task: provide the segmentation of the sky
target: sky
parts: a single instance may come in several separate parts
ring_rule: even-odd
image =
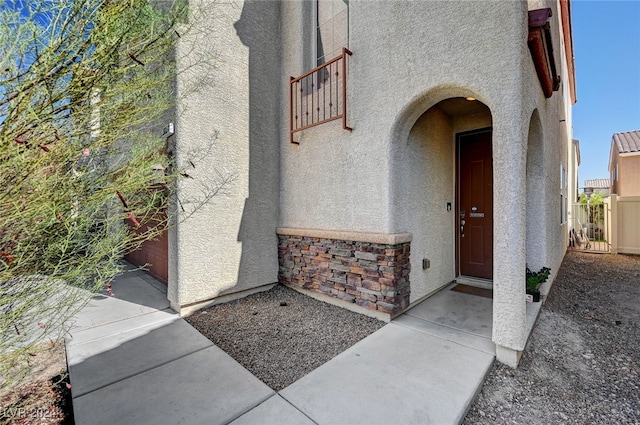
[[[616,133],[640,129],[640,0],[619,1],[615,0],[573,0],[571,4],[572,10],[572,23],[576,76],[577,103],[573,106],[573,137],[580,141],[581,164],[579,168],[579,187],[584,186],[584,179],[609,178],[608,164],[612,135]]]

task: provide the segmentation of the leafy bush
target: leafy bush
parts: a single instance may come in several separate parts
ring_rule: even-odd
[[[0,189],[0,387],[13,358],[28,354],[36,342],[56,337],[61,325],[91,298],[91,294],[105,288],[122,269],[121,257],[164,231],[171,224],[185,219],[229,183],[232,178],[209,169],[204,177],[190,175],[206,152],[175,151],[162,128],[178,114],[181,100],[210,82],[190,75],[214,75],[213,55],[194,43],[207,35],[194,31],[196,19],[203,16],[185,1],[111,0],[0,0]],[[188,179],[191,190],[178,191]]]
[[[527,266],[526,271],[526,290],[533,292],[537,291],[541,284],[545,282],[548,278],[551,270],[547,267],[543,267],[540,271],[536,272],[531,271]]]

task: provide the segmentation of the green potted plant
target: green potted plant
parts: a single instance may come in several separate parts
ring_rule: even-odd
[[[537,272],[533,272],[527,266],[526,271],[526,286],[527,302],[540,302],[540,295],[539,288],[548,278],[551,270],[547,267],[543,267]]]

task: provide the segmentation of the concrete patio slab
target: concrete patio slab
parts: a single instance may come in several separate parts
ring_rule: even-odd
[[[467,347],[476,349],[491,355],[495,355],[495,345],[490,338],[474,334],[447,326],[440,325],[429,321],[423,320],[413,316],[406,315],[402,315],[392,321],[393,323],[435,336]]]
[[[98,296],[76,316],[76,325],[67,335],[66,342],[76,424],[228,424],[368,424],[456,424],[461,421],[494,359],[495,347],[491,341],[492,301],[488,299],[445,289],[402,315],[384,327],[277,394],[198,332],[169,308],[163,285],[139,271],[118,276],[113,284],[116,297]],[[528,306],[528,319],[532,323],[539,308]]]
[[[155,291],[149,291],[150,281],[154,279],[150,276],[137,271],[130,274],[126,273],[120,276],[112,282],[112,290],[116,298],[144,306],[151,307],[159,310],[167,308],[170,304],[166,296],[166,291],[159,290],[162,284],[156,281],[157,285],[150,285]]]
[[[168,322],[157,322],[141,327],[128,327],[129,323],[118,322],[124,328],[130,330],[83,343],[67,343],[67,360],[70,374],[73,378],[73,396],[78,397],[95,390],[141,373],[213,345],[209,340],[183,320],[172,320]],[[138,321],[138,317],[130,320]]]
[[[298,381],[281,391],[280,395],[319,424],[388,424],[392,423],[413,424],[458,424],[463,418],[494,359],[492,355],[470,348],[394,323],[390,323]]]
[[[101,326],[90,327],[83,329],[76,329],[74,328],[67,332],[66,339],[67,346],[82,344],[92,341],[140,328],[147,328],[151,326],[159,327],[181,318],[180,316],[172,310],[168,309],[167,310],[157,311],[105,324]]]
[[[76,424],[108,425],[125,424],[148,425],[167,424],[226,424],[239,417],[272,396],[274,392],[219,348],[212,346],[202,350],[74,399],[74,413]]]
[[[133,275],[137,276],[141,278],[149,283],[164,294],[167,295],[167,284],[159,281],[159,280],[152,276],[149,272],[142,268],[125,261],[124,265],[124,269],[127,275]]]
[[[285,400],[280,395],[275,395],[231,423],[230,425],[254,425],[258,424],[265,425],[314,425],[315,423]]]
[[[415,317],[420,319],[488,338],[492,338],[492,299],[450,290],[455,284],[448,286],[425,301],[407,311],[404,315]]]
[[[96,294],[88,304],[68,322],[67,326],[72,332],[86,329],[129,318],[154,312],[158,310],[164,310],[169,308],[169,302],[164,294],[139,276],[125,274],[116,278],[112,285],[114,297],[102,294]]]

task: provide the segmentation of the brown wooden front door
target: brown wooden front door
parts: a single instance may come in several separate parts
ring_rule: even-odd
[[[130,252],[125,255],[125,259],[137,266],[143,267],[153,276],[166,285],[168,281],[168,233],[166,230],[153,239],[145,241],[138,250]],[[157,221],[153,221],[148,224],[142,224],[136,231],[140,233],[144,233],[148,230],[149,226],[153,226],[157,225]],[[165,220],[166,216],[164,214],[157,220]],[[134,227],[131,223],[127,221],[128,225]]]
[[[458,223],[457,230],[459,274],[465,276],[492,279],[493,273],[493,186],[491,130],[480,131],[459,134],[457,138],[458,164]]]

